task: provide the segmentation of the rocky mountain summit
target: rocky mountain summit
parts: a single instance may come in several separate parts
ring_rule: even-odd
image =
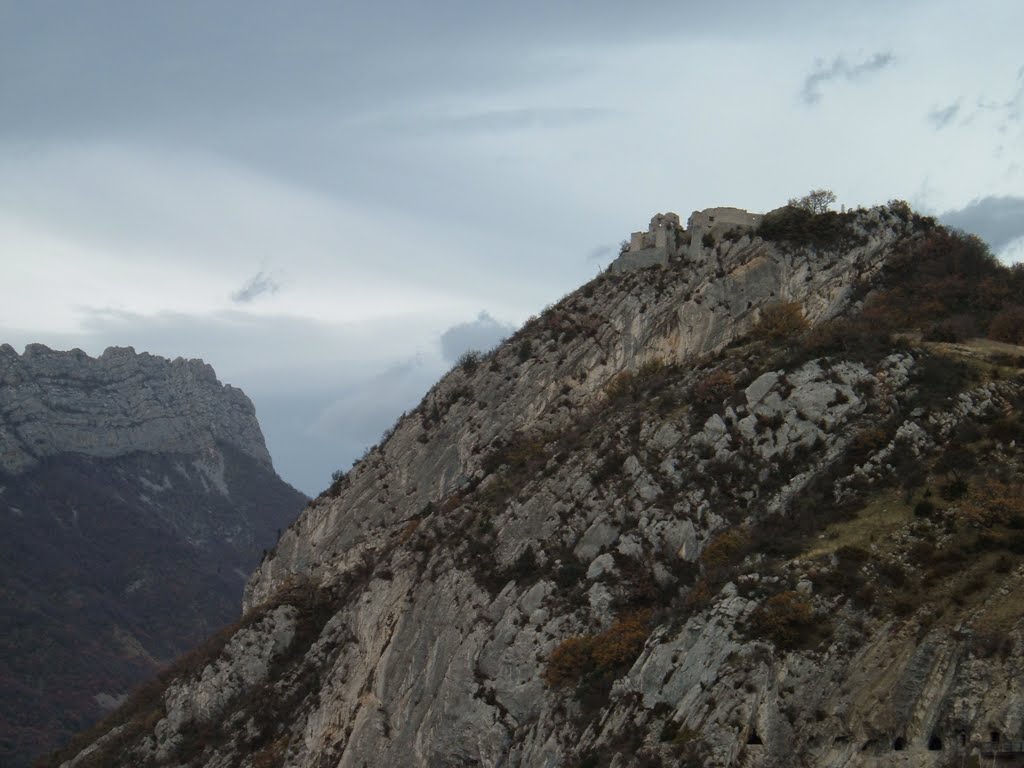
[[[141,451],[199,453],[222,441],[230,444],[268,468],[272,465],[251,403],[241,390],[219,383],[211,366],[200,360],[168,360],[126,348],[112,347],[93,359],[80,350],[54,351],[41,344],[29,344],[21,356],[7,343],[0,346],[0,469],[11,475],[26,471],[47,457],[65,453],[108,458]]]
[[[211,367],[198,360],[170,360],[113,347],[94,359],[79,350],[62,352],[31,344],[21,356],[3,344],[0,357],[0,624],[0,765],[26,765],[30,756],[54,747],[119,704],[133,687],[215,630],[236,619],[245,577],[305,503],[305,497],[282,481],[274,471],[251,402],[240,390],[220,384]]]
[[[730,208],[695,212],[684,229],[674,214],[661,214],[631,240],[608,272],[556,303],[489,354],[467,355],[355,466],[310,504],[250,577],[239,629],[214,637],[48,764],[79,768],[104,765],[319,768],[323,766],[959,766],[996,758],[1011,766],[1024,758],[1024,634],[1024,425],[1023,270],[1001,267],[978,240],[945,230],[900,202],[837,214],[796,202],[760,217]]]

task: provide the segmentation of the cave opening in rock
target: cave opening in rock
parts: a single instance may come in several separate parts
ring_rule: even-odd
[[[761,745],[763,744],[762,740],[755,729],[751,729],[750,733],[747,740],[747,745]]]
[[[937,734],[933,734],[929,740],[928,745],[928,751],[939,751],[943,750],[943,743],[941,738]]]
[[[893,751],[903,751],[905,748],[905,741],[904,737],[900,736],[894,740],[893,747]]]

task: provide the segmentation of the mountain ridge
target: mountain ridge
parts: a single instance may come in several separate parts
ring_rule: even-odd
[[[627,269],[613,269],[564,298],[488,355],[467,356],[351,470],[311,503],[249,579],[243,627],[179,667],[49,764],[80,768],[120,760],[148,766],[566,765],[573,766],[944,765],[998,754],[1023,728],[1024,698],[1011,681],[1024,653],[1018,591],[1024,584],[1018,489],[1024,442],[1024,350],[968,341],[972,330],[993,330],[1024,298],[1024,272],[1001,269],[978,241],[947,231],[898,202],[840,214],[786,205],[745,228],[684,229],[664,214],[652,220],[650,266],[643,232]]]
[[[3,385],[0,406],[0,469],[16,474],[34,465],[41,456],[77,451],[92,456],[113,457],[130,451],[200,449],[219,439],[231,442],[267,467],[271,461],[256,420],[254,406],[241,390],[218,382],[212,367],[200,360],[168,359],[146,353],[136,354],[132,347],[110,347],[94,359],[79,349],[61,352],[39,344],[28,344],[22,356],[8,344],[0,345],[0,374]]]
[[[215,630],[237,617],[245,576],[303,505],[306,498],[275,475],[252,404],[241,390],[219,383],[212,367],[199,360],[170,360],[125,348],[110,348],[95,359],[78,350],[59,352],[36,343],[19,356],[9,345],[0,346],[0,520],[4,529],[0,555],[0,763],[27,766],[29,757],[54,747],[119,704],[131,689]]]

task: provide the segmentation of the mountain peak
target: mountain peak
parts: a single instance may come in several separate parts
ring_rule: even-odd
[[[867,766],[904,756],[920,765],[994,753],[992,733],[1020,735],[1020,693],[990,683],[1011,678],[1021,659],[1024,606],[1002,598],[1022,588],[1020,478],[1024,472],[1024,350],[968,334],[1019,332],[1004,320],[1024,298],[1024,275],[1001,268],[981,244],[913,214],[904,203],[851,211],[812,210],[797,202],[762,215],[722,208],[696,212],[682,228],[678,215],[661,213],[631,239],[612,268],[544,311],[491,353],[465,357],[351,469],[307,507],[252,576],[246,589],[244,629],[195,664],[177,668],[159,704],[135,701],[109,724],[138,733],[105,756],[189,765],[421,765],[764,766],[786,764]]]
[[[250,400],[241,390],[220,384],[212,367],[201,360],[168,359],[146,353],[136,353],[132,347],[109,347],[96,359],[77,349],[57,352],[42,344],[29,344],[21,356],[6,344],[0,357],[0,394],[0,471],[21,473],[46,457],[69,451],[97,457],[113,457],[136,451],[193,451],[224,440],[269,467],[270,458]]]

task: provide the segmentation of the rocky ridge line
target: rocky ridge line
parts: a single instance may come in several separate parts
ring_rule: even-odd
[[[504,435],[520,430],[556,430],[573,418],[577,409],[602,399],[606,385],[624,373],[638,371],[647,361],[692,361],[718,351],[749,332],[765,308],[783,302],[800,302],[810,324],[819,324],[850,309],[877,277],[897,243],[916,237],[912,225],[883,206],[858,213],[850,225],[855,244],[839,249],[793,248],[764,240],[749,229],[729,228],[734,237],[696,238],[681,243],[665,268],[604,275],[532,320],[508,342],[497,349],[488,363],[470,371],[456,369],[441,380],[413,413],[400,419],[385,441],[350,472],[337,490],[317,500],[283,536],[275,553],[252,577],[245,596],[247,609],[266,599],[298,572],[326,582],[358,562],[364,549],[374,550],[374,529],[415,517],[424,506],[444,498],[480,474],[485,450]],[[383,491],[377,485],[386,474],[390,480]],[[702,221],[707,217],[698,211],[690,220]]]
[[[1024,722],[1018,671],[1023,658],[1021,593],[1024,511],[979,533],[973,500],[989,492],[1008,508],[1024,462],[1024,384],[1009,353],[965,364],[945,347],[871,327],[871,303],[902,277],[900,262],[936,232],[935,224],[892,205],[811,220],[810,242],[767,235],[780,219],[744,229],[729,221],[679,232],[677,217],[659,216],[618,266],[546,310],[495,352],[459,364],[352,469],[311,504],[248,583],[245,629],[183,669],[156,699],[127,706],[107,726],[102,759],[147,765],[228,768],[412,765],[773,768],[784,765],[848,768],[911,765],[942,768],[984,755],[991,734],[1021,734]],[[787,307],[808,323],[771,336],[761,321]],[[87,768],[104,764],[71,749],[64,765]],[[843,226],[820,239],[818,223]]]
[[[271,463],[251,400],[239,389],[219,383],[211,366],[200,360],[168,359],[134,351],[131,347],[110,347],[95,359],[78,349],[65,352],[52,350],[42,344],[28,344],[22,356],[8,344],[0,345],[0,471],[18,475],[36,465],[42,458],[68,452],[106,459],[139,451],[197,453],[213,447],[217,440],[231,444],[269,468]]]

